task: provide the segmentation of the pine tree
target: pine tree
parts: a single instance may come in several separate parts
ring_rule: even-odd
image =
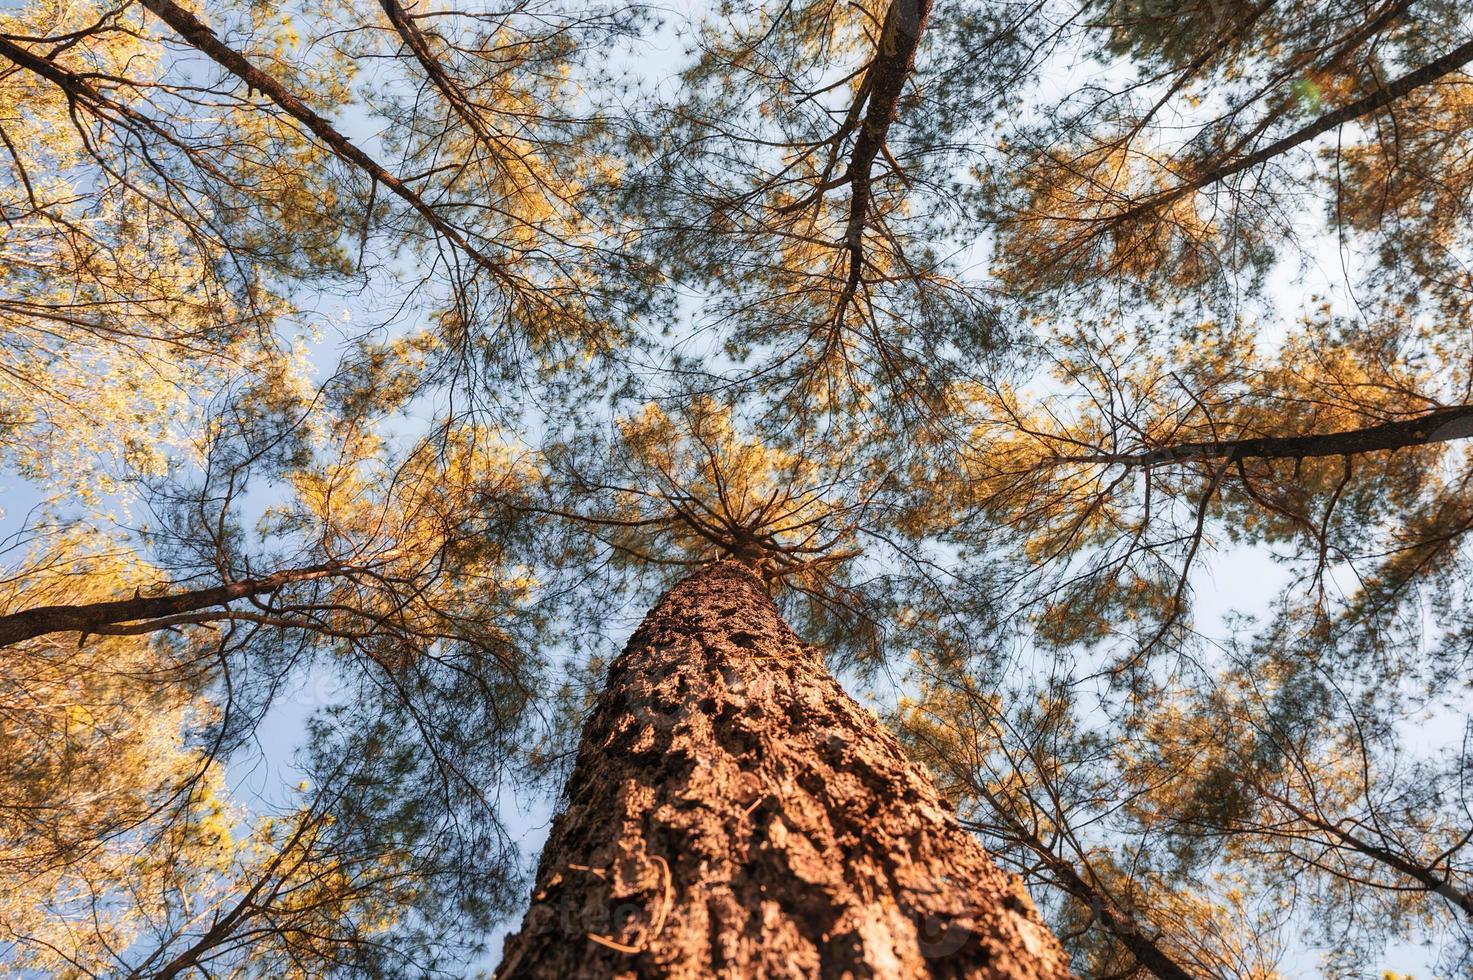
[[[520,932],[509,938],[498,974],[502,978],[649,976],[692,977],[853,976],[1064,978],[1067,962],[1016,879],[1001,872],[875,715],[856,704],[781,619],[755,566],[731,559],[713,562],[675,585],[657,604],[608,670],[608,682],[584,729],[579,757],[540,863],[533,900]]]
[[[561,773],[591,703],[601,728],[666,744],[705,717],[661,686],[683,677],[723,706],[721,670],[691,673],[710,656],[816,713],[857,719],[853,741],[906,787],[922,779],[844,699],[890,682],[897,709],[884,720],[955,805],[960,828],[1017,873],[1074,966],[1087,976],[1275,977],[1281,952],[1319,950],[1330,975],[1363,975],[1392,941],[1431,942],[1443,974],[1473,963],[1467,729],[1472,604],[1473,41],[1459,0],[731,0],[685,20],[640,5],[32,1],[0,11],[0,463],[44,501],[29,515],[9,514],[0,576],[0,957],[7,968],[181,974],[461,974],[479,936],[517,908],[501,790],[515,775]],[[554,921],[584,968],[641,972],[665,954],[703,885],[642,825],[624,864],[590,844],[595,783],[618,766],[664,801],[668,756],[600,756],[591,740],[540,887],[575,887],[588,921]],[[783,870],[804,840],[835,913],[901,934],[923,902],[864,845],[915,824],[901,788],[853,841],[865,859],[845,878],[833,816],[864,794],[833,797],[860,758],[794,720],[770,737],[753,772],[816,751],[820,788],[700,810],[728,848],[787,863],[733,870],[727,884]],[[742,614],[664,675],[658,614],[607,690],[604,646],[630,611],[751,562],[783,620],[814,645],[792,655],[770,607]],[[221,769],[247,757],[286,690],[328,675],[341,692],[318,709],[297,763],[311,779],[268,813],[242,814]],[[1205,576],[1228,549],[1273,561],[1284,576],[1273,602],[1216,628],[1198,617]],[[831,927],[781,905],[773,927],[817,952]],[[968,937],[1013,920],[988,883]],[[507,970],[540,970],[534,909]],[[982,860],[964,837],[942,835],[955,860]],[[1259,583],[1218,575],[1230,603]]]

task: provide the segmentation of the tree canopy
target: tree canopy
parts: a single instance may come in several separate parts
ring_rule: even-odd
[[[785,617],[855,692],[864,692],[998,860],[1021,875],[1083,976],[1255,978],[1473,971],[1473,757],[1469,757],[1473,494],[1473,23],[1452,0],[960,0],[739,0],[671,9],[566,0],[288,4],[26,0],[0,13],[0,447],[5,495],[0,637],[0,965],[70,976],[463,975],[523,898],[514,799],[555,793],[620,630],[685,571],[730,555],[759,566]],[[296,722],[295,780],[254,795],[241,782],[274,730]],[[314,683],[334,692],[307,712],[292,693]]]

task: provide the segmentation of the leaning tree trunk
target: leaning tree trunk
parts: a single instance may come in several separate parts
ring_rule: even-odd
[[[685,579],[660,601],[610,668],[606,688],[584,733],[564,812],[556,819],[541,860],[533,901],[519,933],[507,938],[499,978],[722,977],[1067,977],[1066,959],[1016,879],[1000,872],[874,715],[854,703],[782,620],[758,577],[743,565],[726,560]]]

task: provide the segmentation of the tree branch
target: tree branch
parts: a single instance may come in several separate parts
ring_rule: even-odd
[[[1473,59],[1473,40],[1461,45],[1434,61],[1399,78],[1369,95],[1316,119],[1292,133],[1252,153],[1210,169],[1168,191],[1150,197],[1109,218],[1110,222],[1125,222],[1159,211],[1189,194],[1264,163],[1346,123],[1381,109],[1416,89],[1429,84],[1462,67]]]
[[[380,0],[380,6],[426,75],[469,129],[483,142],[489,144],[496,142],[496,137],[488,129],[465,94],[446,71],[430,48],[428,40],[415,23],[412,15],[396,0]]]
[[[509,280],[504,266],[472,245],[464,233],[450,224],[415,191],[353,143],[330,123],[238,52],[225,45],[209,27],[194,15],[169,0],[142,0],[143,5],[171,27],[190,45],[245,82],[248,88],[261,92],[279,107],[310,130],[339,158],[356,166],[404,200],[438,232],[443,235],[481,267],[503,281]]]
[[[1118,907],[1114,898],[1083,877],[1068,860],[1056,853],[1032,832],[988,790],[977,787],[1011,834],[1037,855],[1052,875],[1057,886],[1087,907],[1096,919],[1135,959],[1137,963],[1149,970],[1160,980],[1192,980],[1192,976],[1155,942],[1134,916]],[[965,819],[962,824],[975,832],[987,832],[987,827]]]
[[[1061,457],[1058,462],[1120,465],[1134,467],[1204,460],[1291,459],[1342,456],[1428,445],[1473,436],[1473,405],[1461,405],[1436,410],[1415,418],[1334,433],[1232,440],[1189,442],[1136,453],[1103,453]]]
[[[0,616],[0,648],[50,633],[76,631],[84,633],[105,631],[121,624],[179,616],[200,610],[223,605],[238,599],[272,592],[290,583],[313,580],[344,573],[346,567],[336,564],[326,564],[282,571],[269,575],[164,596],[146,597],[78,604],[42,606]]]
[[[862,276],[863,256],[862,238],[872,195],[872,168],[875,159],[885,147],[889,130],[895,118],[899,99],[905,82],[914,67],[916,54],[930,11],[930,0],[892,0],[884,21],[875,56],[868,69],[860,90],[868,105],[843,180],[851,186],[851,198],[843,242],[850,255],[847,279],[836,315],[836,322],[857,289]]]

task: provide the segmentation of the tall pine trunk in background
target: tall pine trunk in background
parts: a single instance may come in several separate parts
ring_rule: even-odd
[[[783,621],[758,576],[744,564],[723,560],[684,580],[662,598],[609,669],[607,685],[586,728],[562,814],[555,821],[540,862],[533,901],[519,933],[508,938],[498,977],[1067,977],[1066,959],[1016,879],[999,871],[876,717],[855,703]]]

